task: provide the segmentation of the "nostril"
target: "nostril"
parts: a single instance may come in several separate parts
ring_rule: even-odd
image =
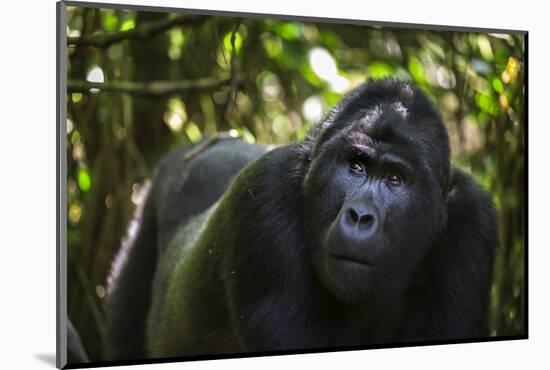
[[[365,215],[364,215],[359,218],[359,222],[360,226],[364,227],[368,227],[373,224],[374,220],[374,216],[369,214]]]
[[[361,231],[367,231],[374,228],[377,220],[374,214],[367,210],[365,210],[359,208],[351,207],[347,208],[340,219],[343,226],[347,227]]]
[[[359,216],[355,210],[351,208],[348,210],[348,214],[351,219],[354,222],[352,223],[357,223],[359,220]]]

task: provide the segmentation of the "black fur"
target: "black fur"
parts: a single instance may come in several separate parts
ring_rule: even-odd
[[[469,176],[450,166],[448,137],[438,112],[420,91],[408,83],[388,80],[367,83],[353,91],[318,124],[304,141],[264,153],[262,148],[227,139],[208,147],[187,161],[180,151],[168,157],[159,167],[144,209],[138,233],[113,275],[109,298],[107,350],[109,359],[124,359],[309,348],[439,339],[462,339],[488,335],[488,301],[494,251],[497,242],[495,216],[490,197]]]

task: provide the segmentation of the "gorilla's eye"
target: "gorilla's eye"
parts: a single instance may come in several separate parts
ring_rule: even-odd
[[[362,163],[356,160],[352,160],[350,163],[350,169],[352,172],[360,174],[365,172],[365,169]]]
[[[397,186],[401,185],[402,181],[402,179],[398,174],[392,173],[387,176],[387,180],[389,184],[393,186]]]

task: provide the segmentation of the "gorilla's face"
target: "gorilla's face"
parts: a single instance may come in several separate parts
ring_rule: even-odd
[[[325,130],[318,142],[304,183],[305,203],[305,226],[314,266],[323,284],[334,297],[345,303],[351,304],[373,299],[390,299],[401,294],[443,223],[445,216],[442,186],[436,175],[438,171],[426,158],[435,154],[423,140],[427,132],[434,131],[430,124],[440,125],[439,117],[423,117],[421,127],[401,103],[391,102],[378,104],[365,109],[356,110],[353,116],[341,117]]]

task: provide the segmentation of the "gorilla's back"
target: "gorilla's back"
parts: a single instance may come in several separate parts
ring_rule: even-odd
[[[183,251],[184,245],[168,248],[171,240],[175,238],[177,230],[188,230],[195,223],[201,221],[201,215],[221,197],[233,179],[246,165],[262,156],[266,151],[265,147],[247,143],[237,139],[207,139],[201,143],[176,150],[165,156],[155,170],[151,187],[141,210],[137,212],[132,223],[138,223],[137,233],[119,251],[108,279],[109,283],[106,309],[107,315],[107,326],[105,342],[105,360],[127,360],[147,357],[145,349],[147,318],[151,310],[153,281],[159,290],[164,291],[162,275],[171,274],[171,266],[163,266],[164,271],[158,277],[158,266],[165,265],[172,255]],[[175,239],[172,244],[180,244]]]
[[[224,139],[213,143],[203,142],[194,146],[182,148],[171,153],[164,158],[159,166],[155,177],[158,187],[154,195],[156,199],[158,224],[160,228],[158,232],[158,245],[161,252],[174,236],[175,231],[181,225],[187,223],[192,216],[200,214],[212,205],[221,197],[236,174],[249,163],[257,159],[266,152],[266,147],[250,144],[238,139]]]

